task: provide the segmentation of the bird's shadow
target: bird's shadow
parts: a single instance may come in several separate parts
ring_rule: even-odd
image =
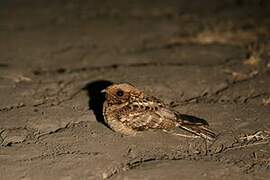
[[[91,110],[93,110],[94,113],[98,122],[102,123],[106,125],[104,121],[103,112],[103,104],[105,100],[105,97],[103,93],[101,93],[102,90],[113,84],[113,82],[106,80],[97,80],[99,81],[88,82],[84,88],[88,93],[89,99],[88,103],[90,111]]]

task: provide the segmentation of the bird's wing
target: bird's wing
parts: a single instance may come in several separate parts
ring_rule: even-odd
[[[127,116],[126,119],[124,123],[129,126],[133,128],[131,129],[142,130],[158,127],[162,120],[161,117],[155,114],[150,112],[151,111],[143,112],[138,111],[136,112],[132,112],[128,114],[128,118]]]
[[[178,122],[181,124],[194,125],[203,125],[207,126],[209,125],[207,121],[203,119],[193,116],[179,113],[180,112],[174,112]]]
[[[206,120],[192,116],[178,113],[177,111],[175,114],[178,122],[179,124],[177,125],[181,128],[194,134],[204,138],[210,141],[212,141],[216,138],[216,134],[211,130],[208,128],[208,124]]]
[[[124,114],[123,112],[119,120],[128,126],[132,128],[137,130],[154,129],[166,129],[177,126],[176,125],[176,121],[172,121],[172,119],[167,117],[168,116],[172,116],[172,114],[168,113],[167,114],[161,111],[161,109],[165,109],[157,106],[154,106],[153,103],[146,104],[144,103],[137,103],[137,102],[132,105],[132,108],[127,108]]]

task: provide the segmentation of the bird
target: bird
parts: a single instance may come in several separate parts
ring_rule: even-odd
[[[176,134],[181,136],[188,137],[202,138],[208,141],[212,141],[216,139],[216,134],[208,128],[209,125],[207,121],[203,119],[188,115],[182,114],[177,111],[173,110],[170,106],[165,104],[159,99],[153,96],[148,96],[141,90],[134,86],[129,83],[120,83],[116,84],[112,84],[100,92],[105,93],[105,100],[103,104],[103,114],[106,125],[114,131],[126,135],[136,135],[139,131],[143,131],[153,129],[158,129],[162,130],[166,132],[171,132],[173,129],[178,128],[182,129],[192,134],[191,136],[183,134]]]

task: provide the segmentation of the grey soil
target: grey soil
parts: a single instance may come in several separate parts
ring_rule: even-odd
[[[0,179],[7,180],[21,179],[25,180],[46,179],[74,180],[79,179],[166,179],[256,179],[265,180],[270,178],[270,9],[270,4],[267,0],[229,1],[185,1],[98,1],[10,0],[0,0]],[[129,82],[161,99],[180,112],[206,119],[219,136],[213,144],[207,144],[203,139],[189,139],[158,131],[152,131],[141,133],[134,137],[124,136],[111,131],[103,124],[100,109],[103,98],[98,91],[114,82]]]

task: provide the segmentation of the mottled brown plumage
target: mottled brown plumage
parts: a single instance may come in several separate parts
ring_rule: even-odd
[[[215,134],[207,128],[208,123],[204,120],[197,118],[193,121],[194,117],[181,114],[173,110],[158,99],[157,98],[145,95],[144,92],[129,84],[123,83],[121,84],[115,84],[108,87],[104,90],[106,98],[103,107],[103,113],[105,121],[109,126],[113,130],[120,133],[128,135],[135,135],[137,131],[141,131],[149,129],[156,129],[169,130],[174,128],[179,127],[200,137],[204,138],[208,140],[212,140],[215,138]]]

